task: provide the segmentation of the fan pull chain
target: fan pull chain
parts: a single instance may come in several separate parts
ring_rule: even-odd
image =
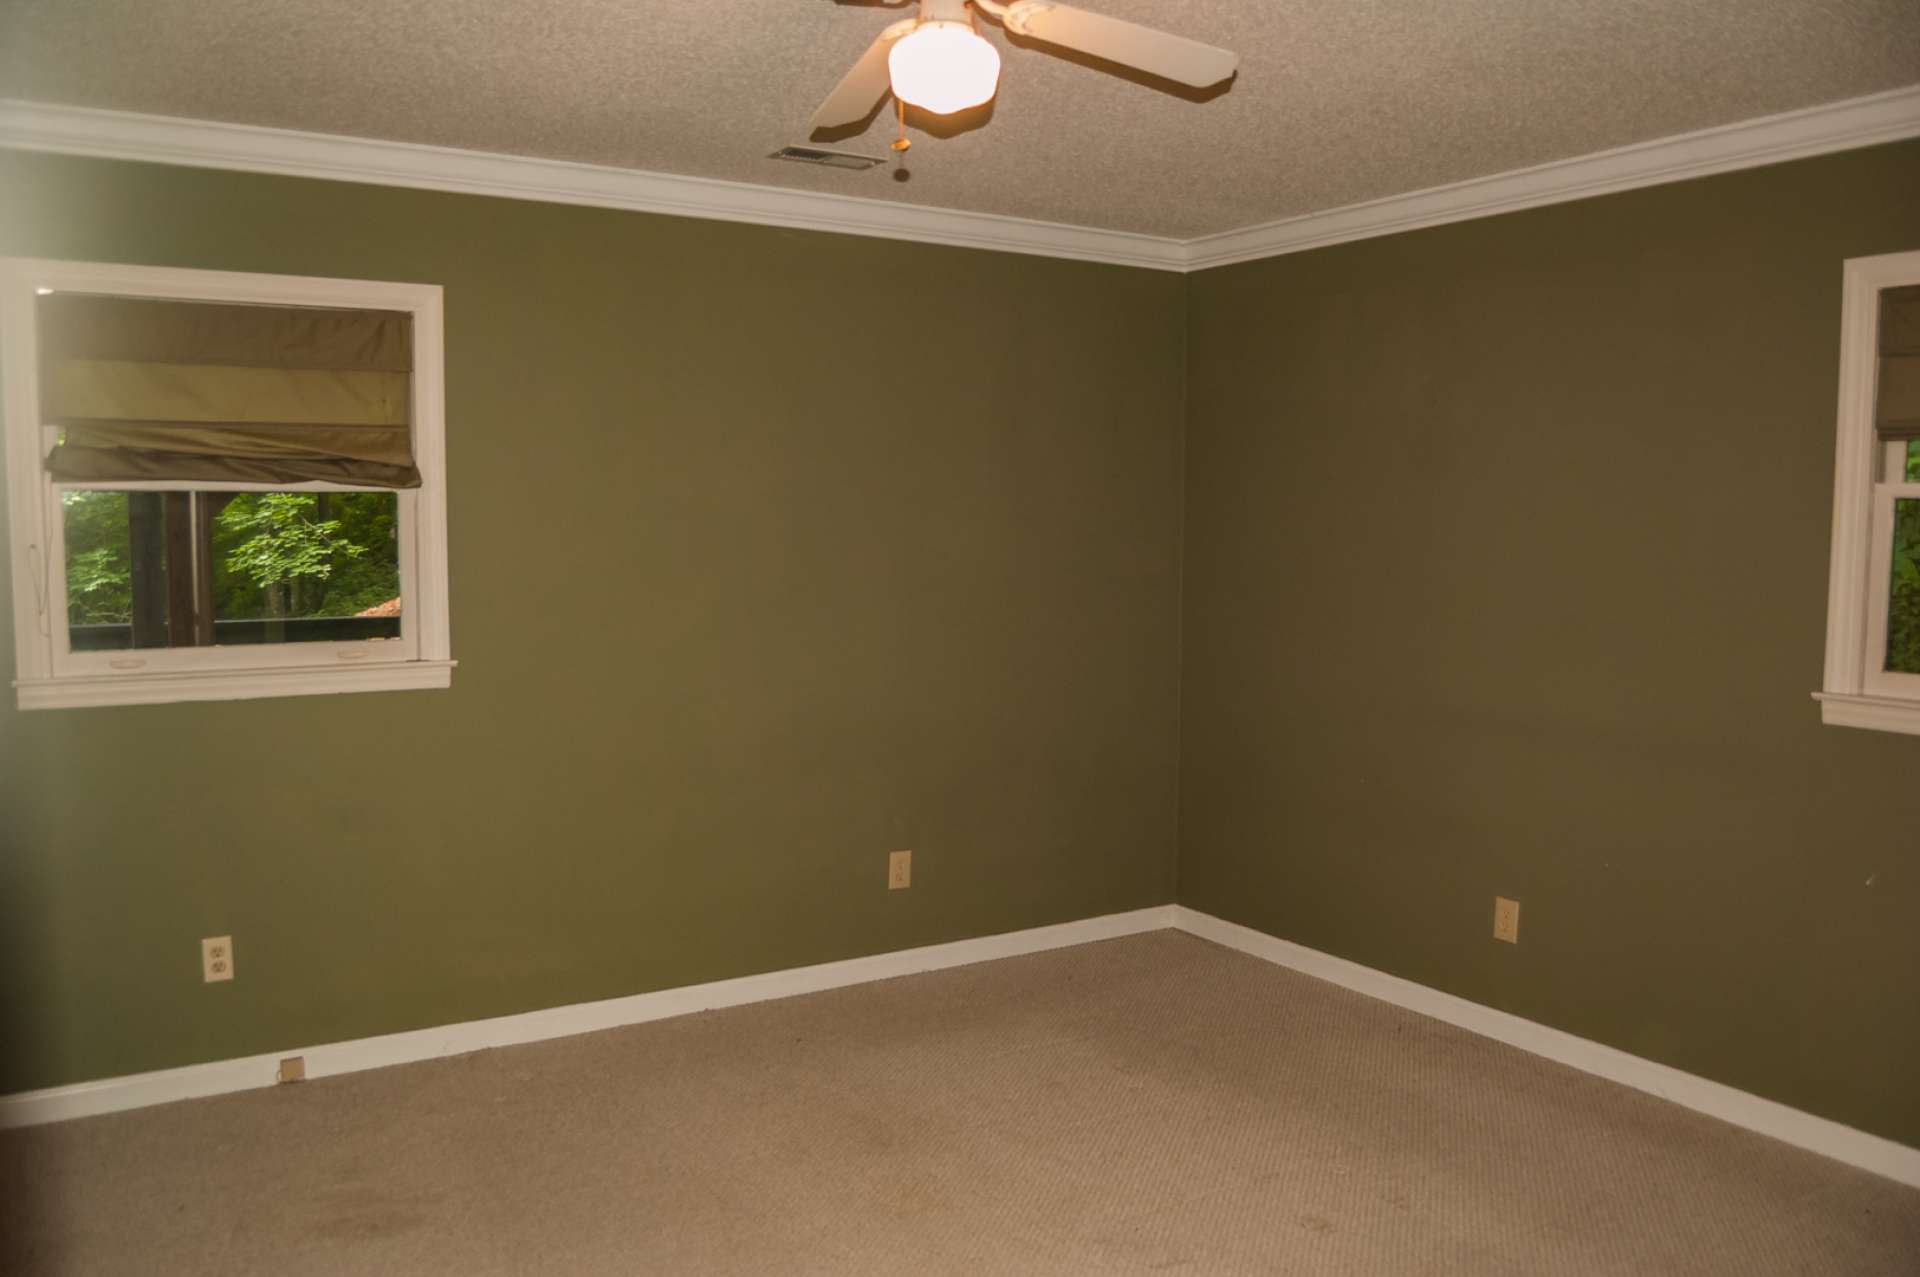
[[[903,155],[913,144],[906,134],[905,117],[905,101],[896,96],[895,100],[899,134],[897,138],[888,145],[896,154]]]

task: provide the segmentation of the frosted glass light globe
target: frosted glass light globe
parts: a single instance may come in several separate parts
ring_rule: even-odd
[[[994,47],[963,22],[928,21],[892,45],[888,58],[893,93],[903,101],[941,115],[984,104],[995,94],[1001,59]]]

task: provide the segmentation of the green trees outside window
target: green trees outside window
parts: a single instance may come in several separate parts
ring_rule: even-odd
[[[1888,615],[1888,630],[1885,669],[1895,672],[1920,674],[1920,499],[1900,499],[1895,502],[1892,566]],[[1916,445],[1915,454],[1909,459],[1909,479],[1920,483],[1920,445]]]
[[[205,561],[209,568],[213,614],[220,621],[353,616],[399,597],[397,499],[394,493],[239,492],[195,494],[204,511]],[[70,625],[130,625],[135,607],[136,518],[127,491],[88,490],[63,492],[69,621]],[[191,570],[162,557],[162,570]],[[138,535],[159,536],[165,532],[148,529]]]
[[[127,494],[123,492],[83,491],[62,493],[66,545],[69,624],[130,623],[132,607],[131,559]]]
[[[1893,672],[1920,673],[1920,500],[1901,499],[1895,502],[1894,539],[1890,588],[1886,669]],[[1920,439],[1908,442],[1905,476],[1907,483],[1920,482]]]
[[[215,565],[216,614],[225,619],[264,617],[349,616],[398,596],[396,497],[387,493],[237,493],[214,520],[212,558]]]

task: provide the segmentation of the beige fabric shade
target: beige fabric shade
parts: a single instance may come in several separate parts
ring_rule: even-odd
[[[1879,369],[1875,408],[1876,431],[1883,441],[1920,439],[1920,285],[1882,290],[1880,295],[1879,348]]]
[[[324,480],[367,487],[402,488],[419,486],[410,432],[412,349],[410,315],[394,312],[161,301],[58,293],[38,300],[43,421],[61,427],[62,439],[47,458],[47,469],[58,480],[93,483],[154,479],[283,483]]]

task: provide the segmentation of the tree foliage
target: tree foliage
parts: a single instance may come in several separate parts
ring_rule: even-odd
[[[125,492],[72,491],[61,494],[67,545],[67,589],[70,619],[73,624],[126,623],[131,618],[132,598],[127,499]]]
[[[223,576],[244,578],[263,595],[267,615],[279,617],[315,615],[337,564],[364,556],[368,547],[341,535],[342,519],[329,517],[317,493],[244,493],[236,495],[217,516],[215,525],[230,541],[216,560]]]
[[[1920,673],[1920,499],[1902,499],[1895,502],[1893,565],[1890,593],[1886,668],[1904,673]],[[1907,477],[1910,482],[1920,482],[1920,440],[1909,444]]]
[[[399,595],[397,501],[390,493],[201,493],[219,509],[210,529],[209,561],[215,615],[222,620],[351,615]],[[128,624],[132,615],[131,547],[128,493],[112,491],[70,491],[62,494],[67,554],[67,584],[70,624]]]
[[[316,517],[318,495],[307,493],[247,493],[232,500],[217,518],[219,526],[246,538],[226,553],[226,569],[245,573],[260,588],[299,582],[304,579],[325,581],[332,575],[336,560],[356,558],[365,553],[367,548],[340,536],[340,519]]]

